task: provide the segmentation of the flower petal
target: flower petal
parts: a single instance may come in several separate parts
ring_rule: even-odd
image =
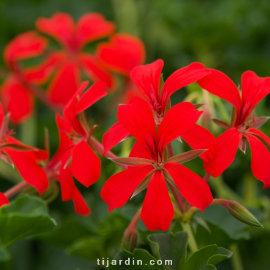
[[[91,106],[96,102],[103,97],[107,95],[107,92],[105,91],[106,87],[106,83],[101,81],[94,83],[91,87],[86,90],[77,103],[75,113],[77,113],[77,114],[85,110]]]
[[[57,71],[49,87],[49,97],[52,102],[58,105],[65,105],[69,101],[76,91],[79,85],[79,70],[77,66],[73,63],[69,62],[65,62]]]
[[[24,33],[17,36],[7,45],[4,51],[4,58],[7,64],[11,65],[15,61],[24,59],[37,56],[43,53],[47,45],[47,41],[44,37],[38,36],[36,32],[32,31],[31,31]]]
[[[110,128],[104,135],[102,139],[102,143],[104,147],[104,151],[102,155],[103,156],[112,148],[122,141],[124,139],[130,134],[123,126],[122,124],[118,122],[111,127]]]
[[[52,53],[49,55],[47,57],[42,63],[38,65],[24,70],[24,75],[26,80],[29,82],[36,84],[42,84],[46,82],[49,78],[52,73],[57,67],[57,66],[61,61],[62,60],[64,55],[61,53],[55,52],[57,53]]]
[[[36,26],[40,31],[53,37],[65,46],[69,48],[72,48],[73,37],[74,29],[75,28],[73,20],[71,16],[65,13],[64,13],[58,12],[60,13],[56,13],[50,18],[46,18],[42,17],[37,19],[36,24]]]
[[[33,102],[33,97],[25,87],[13,77],[7,79],[2,86],[2,90],[1,94],[5,108],[11,114],[10,117],[11,121],[15,123],[20,123],[27,119],[32,114],[34,105]]]
[[[130,105],[120,105],[118,109],[118,118],[120,123],[140,142],[144,145],[146,149],[148,149],[150,153],[155,150],[156,128],[153,115],[150,107],[147,102],[140,98],[135,97]]]
[[[210,205],[213,199],[210,188],[205,180],[187,168],[179,164],[172,162],[167,162],[164,167],[164,168],[170,175],[174,181],[184,198],[192,205],[198,208],[202,211]]]
[[[253,174],[256,178],[264,183],[264,188],[269,188],[270,186],[270,154],[268,150],[262,142],[256,137],[255,136],[246,134],[245,136],[247,139],[249,143],[251,150],[252,154],[252,158],[251,169]]]
[[[234,160],[238,147],[242,137],[242,133],[240,132],[235,128],[230,128],[217,138],[217,143],[218,141],[220,151],[219,152],[214,159],[209,162],[204,162],[204,167],[207,173],[211,174],[214,178],[222,174]]]
[[[76,27],[76,37],[75,37],[79,45],[79,47],[81,47],[87,43],[104,37],[108,36],[114,32],[115,28],[115,27],[114,23],[106,21],[106,20],[101,14],[95,13],[88,13],[84,15],[79,19],[79,20]]]
[[[139,165],[134,167],[129,167],[128,169],[118,173],[110,177],[103,187],[101,191],[101,196],[104,201],[108,204],[110,213],[114,208],[122,207],[129,199],[138,185],[153,171],[153,166],[149,165]]]
[[[60,175],[59,177],[61,189],[62,200],[65,201],[72,199],[74,194],[75,188],[76,188],[73,180],[72,173],[70,166],[67,166],[65,169],[66,164],[69,160],[71,155],[71,150],[67,152],[66,152],[62,159],[62,162],[60,168]]]
[[[265,134],[261,131],[255,128],[252,128],[248,129],[247,133],[250,134],[256,135],[258,137],[269,146],[270,146],[270,138]]]
[[[95,56],[90,55],[86,54],[80,54],[80,64],[82,68],[85,73],[91,80],[96,81],[100,81],[98,80],[104,81],[109,89],[109,90],[113,90],[114,87],[116,83],[113,74],[112,74],[104,68],[99,59]]]
[[[218,154],[219,150],[219,146],[216,139],[212,133],[206,129],[196,124],[195,124],[187,131],[180,136],[194,149],[208,149],[208,150],[200,155],[200,156],[205,162],[209,162],[210,161]]]
[[[158,132],[158,137],[159,141],[158,146],[159,151],[162,152],[165,146],[173,140],[180,136],[193,126],[199,118],[202,112],[196,110],[192,104],[188,102],[182,102],[172,107],[165,116],[162,121],[159,127]]]
[[[8,199],[4,194],[0,192],[0,207],[2,207],[4,205],[8,205],[9,204],[9,200]]]
[[[138,66],[133,69],[130,74],[131,79],[141,92],[145,95],[152,107],[152,109],[158,111],[161,107],[160,103],[159,90],[160,83],[161,73],[163,66],[164,65],[163,60],[160,59],[150,64]]]
[[[124,75],[129,75],[130,71],[135,67],[143,63],[145,58],[145,49],[143,44],[141,40],[133,36],[125,34],[116,34],[111,38],[109,43],[102,43],[98,45],[97,52],[98,57],[100,58],[109,69],[115,71]]]
[[[47,190],[49,184],[47,176],[45,172],[42,168],[38,166],[36,156],[34,152],[21,152],[11,149],[4,149],[4,152],[11,158],[23,179],[32,186],[36,188],[40,194]]]
[[[56,122],[58,130],[59,138],[59,145],[57,151],[54,156],[50,159],[50,161],[48,165],[48,168],[54,169],[60,162],[63,157],[63,156],[68,149],[72,147],[74,143],[71,141],[69,139],[67,134],[71,132],[71,129],[69,125],[66,120],[57,114],[56,115]]]
[[[145,146],[138,141],[135,141],[135,142],[131,150],[129,157],[137,157],[147,159],[152,159],[152,157],[149,152],[145,147]]]
[[[143,205],[141,215],[142,220],[150,231],[160,230],[167,231],[174,216],[174,212],[173,207],[167,188],[164,176],[161,171],[156,171],[152,176],[149,183]]]
[[[204,77],[198,81],[198,83],[202,88],[215,95],[227,101],[233,105],[237,110],[239,113],[240,109],[240,95],[238,89],[231,79],[228,77],[223,73],[217,70],[211,69],[206,69],[206,70],[211,72],[211,74]]]
[[[164,110],[165,112],[166,105],[168,100],[173,93],[183,87],[195,82],[204,77],[210,73],[209,71],[205,69],[203,64],[194,62],[185,67],[179,69],[170,75],[164,84],[161,95],[163,112]]]
[[[77,188],[74,189],[73,197],[72,199],[74,204],[75,210],[76,213],[84,216],[88,216],[91,212],[91,210],[87,204],[83,197]]]
[[[239,119],[238,124],[241,124],[245,122],[249,116],[252,111],[259,102],[261,100],[267,95],[270,93],[270,79],[269,77],[263,78],[257,76],[254,72],[250,71],[247,71],[243,73],[242,78],[242,98],[241,115],[241,119]]]
[[[82,184],[87,187],[88,187],[94,183],[99,179],[100,175],[101,167],[101,163],[98,157],[93,151],[90,146],[85,142],[87,141],[82,140],[79,144],[75,146],[73,151],[72,158],[72,173],[75,178]]]

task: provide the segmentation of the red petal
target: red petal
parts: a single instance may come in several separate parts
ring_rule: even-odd
[[[145,149],[144,145],[143,145],[138,141],[136,141],[130,153],[129,157],[136,157],[148,159],[152,159],[152,157],[149,152]]]
[[[206,181],[196,174],[185,167],[179,164],[172,162],[167,162],[164,167],[164,168],[170,175],[175,182],[179,190],[185,199],[192,205],[198,208],[202,211],[211,204],[213,198],[209,187]]]
[[[241,124],[245,122],[252,111],[259,102],[261,100],[267,95],[270,93],[270,79],[269,77],[265,78],[258,77],[254,72],[250,71],[247,71],[243,73],[242,78],[242,100],[241,115],[241,119],[239,119],[238,124]]]
[[[65,169],[64,166],[65,162],[63,162],[63,163],[60,170],[60,182],[61,188],[62,200],[65,201],[72,199],[74,194],[75,189],[75,185],[73,179],[71,170],[69,167]]]
[[[78,98],[87,86],[88,84],[87,80],[86,82],[81,83],[80,86],[70,99],[68,103],[66,105],[63,113],[65,117],[65,118],[69,124],[75,132],[83,136],[85,135],[85,132],[81,125],[77,115],[76,110],[78,102]]]
[[[210,149],[199,156],[206,162],[208,162],[212,160],[219,152],[219,146],[216,139],[212,133],[206,129],[196,124],[195,124],[187,131],[180,136],[195,150],[200,149]]]
[[[73,36],[75,27],[74,24],[73,20],[71,16],[65,13],[56,13],[50,18],[41,18],[37,19],[36,24],[36,26],[40,31],[53,37],[65,46],[72,49],[73,47]]]
[[[172,220],[174,216],[174,212],[173,207],[167,188],[164,176],[161,171],[156,171],[152,176],[149,183],[143,205],[141,215],[142,220],[150,231],[161,230],[165,231],[169,229]]]
[[[4,205],[8,205],[9,204],[9,200],[8,199],[4,194],[0,192],[0,207],[2,207]]]
[[[37,66],[29,68],[24,71],[24,75],[27,81],[31,82],[32,83],[41,84],[46,82],[47,81],[59,62],[61,62],[62,59],[63,61],[63,54],[57,53],[52,53],[46,58],[44,62]]]
[[[77,104],[75,113],[77,113],[77,114],[85,110],[91,106],[96,102],[103,97],[107,95],[107,92],[105,91],[106,87],[106,83],[101,81],[95,83],[89,88],[87,89],[83,95],[82,95]]]
[[[48,167],[53,169],[53,168],[59,164],[63,156],[68,149],[72,147],[73,142],[69,140],[68,135],[71,131],[71,129],[69,125],[66,120],[57,114],[56,115],[56,121],[58,130],[59,138],[59,143],[58,150],[50,161],[48,165]]]
[[[162,91],[161,97],[162,101],[162,105],[163,111],[165,111],[166,105],[168,100],[173,93],[183,87],[195,82],[209,74],[210,72],[205,69],[203,64],[194,62],[196,63],[191,64],[176,71],[172,74],[169,77],[165,82]]]
[[[159,90],[161,73],[163,66],[163,60],[160,59],[150,64],[135,67],[131,72],[130,75],[131,78],[134,83],[138,88],[147,98],[151,105],[154,110],[158,111],[159,108],[160,110],[160,101]]]
[[[25,120],[32,114],[33,110],[33,97],[25,87],[13,77],[7,79],[2,86],[2,93],[1,93],[4,105],[5,106],[7,111],[11,113],[10,119],[15,123],[20,123]]]
[[[79,20],[77,24],[76,31],[76,39],[80,47],[84,45],[89,42],[105,37],[111,34],[112,34],[115,29],[115,27],[114,23],[106,21],[106,19],[101,15],[97,13],[89,13],[84,15],[79,19]]]
[[[118,109],[118,118],[120,123],[140,142],[151,152],[155,147],[156,131],[156,127],[151,109],[147,102],[140,98],[135,97],[130,105],[120,105]]]
[[[107,71],[101,64],[98,59],[94,56],[84,54],[80,54],[80,63],[83,69],[83,70],[90,79],[94,81],[98,81],[100,80],[105,82],[110,90],[112,90],[115,85],[115,80],[114,76]]]
[[[74,189],[73,197],[72,199],[74,204],[75,210],[76,213],[84,216],[88,216],[91,212],[91,210],[87,204],[83,197],[77,188]]]
[[[41,194],[47,190],[49,184],[47,176],[45,172],[42,168],[38,166],[36,156],[34,152],[21,152],[14,150],[8,149],[4,149],[4,152],[11,158],[23,179],[28,183],[37,189],[40,195]]]
[[[138,185],[153,171],[153,167],[150,165],[138,165],[134,167],[129,167],[128,169],[114,175],[110,177],[103,187],[101,191],[101,196],[104,201],[108,204],[109,208],[109,212],[116,208],[123,206],[129,199]]]
[[[159,152],[161,153],[166,145],[184,133],[194,125],[199,118],[202,112],[196,110],[192,104],[188,102],[182,102],[172,107],[165,116],[162,121],[159,127],[158,132],[159,143],[158,146]]]
[[[209,162],[205,162],[204,165],[206,172],[210,174],[214,177],[216,177],[222,174],[229,166],[233,161],[235,157],[238,147],[242,137],[242,133],[240,132],[235,128],[230,128],[217,138],[217,141],[219,145],[220,150],[218,154],[214,159]]]
[[[123,126],[122,124],[118,122],[119,123],[114,124],[104,135],[102,141],[102,143],[104,147],[104,151],[102,155],[103,156],[112,148],[122,141],[125,138],[130,134]]]
[[[99,179],[100,175],[101,167],[101,163],[98,157],[97,156],[86,142],[86,141],[82,140],[78,145],[76,145],[73,151],[72,158],[72,173],[75,178],[82,184],[87,187],[88,187],[94,183]]]
[[[7,63],[11,65],[13,61],[24,59],[37,56],[43,53],[47,45],[47,40],[43,37],[38,36],[36,32],[32,31],[31,32],[27,32],[19,35],[12,40],[6,47],[4,51],[4,58]]]
[[[270,146],[270,138],[265,134],[259,130],[255,128],[251,128],[246,131],[250,134],[251,134],[255,135],[261,139],[267,144]]]
[[[4,119],[5,114],[3,108],[2,104],[0,102],[0,129],[1,129]]]
[[[52,102],[56,104],[64,105],[69,101],[76,91],[79,85],[79,70],[76,64],[67,62],[61,67],[60,67],[52,81],[49,87],[49,96]]]
[[[199,79],[198,83],[202,88],[215,95],[227,101],[232,104],[236,108],[239,113],[240,109],[240,95],[238,90],[236,86],[230,78],[228,77],[223,73],[217,70],[211,69],[206,69],[206,70],[211,72],[211,74],[204,77],[200,80]]]
[[[124,75],[129,75],[130,71],[135,67],[143,63],[145,58],[145,50],[144,45],[141,40],[133,36],[125,34],[115,34],[111,39],[109,43],[103,43],[98,46],[97,50],[97,54],[99,57],[109,69],[115,71]]]
[[[252,135],[245,134],[245,136],[249,142],[252,154],[252,160],[251,167],[253,175],[259,180],[263,182],[264,184],[264,188],[269,188],[270,186],[270,154],[266,147],[265,146],[259,139]]]

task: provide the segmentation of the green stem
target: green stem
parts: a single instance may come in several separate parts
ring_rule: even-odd
[[[229,248],[233,253],[233,255],[231,259],[232,265],[234,270],[244,270],[243,265],[242,263],[240,254],[238,245],[237,244],[233,244],[229,246]]]
[[[191,227],[189,223],[181,222],[181,224],[183,228],[183,230],[187,232],[188,234],[188,244],[192,253],[196,252],[197,250],[198,252],[198,247],[193,233]]]

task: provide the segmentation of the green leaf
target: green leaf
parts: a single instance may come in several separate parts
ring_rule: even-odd
[[[53,232],[48,235],[41,236],[38,238],[45,242],[50,244],[62,247],[67,247],[77,241],[85,238],[88,237],[94,233],[92,231],[83,224],[76,220],[71,218],[65,220],[60,224],[58,226]]]
[[[1,261],[6,261],[10,260],[11,257],[9,251],[4,248],[1,248],[0,246],[0,261],[3,262]]]
[[[231,257],[232,256],[232,252],[223,248],[220,248],[216,245],[210,245],[212,246],[207,246],[194,253],[189,257],[187,261],[183,260],[181,262],[178,267],[178,270],[216,270],[216,269],[215,265],[222,261]]]
[[[125,250],[119,253],[114,260],[109,260],[109,265],[108,269],[127,270],[125,269],[144,270],[163,270],[162,266],[158,265],[157,263],[158,263],[157,259],[150,255],[148,251],[141,249],[135,249],[134,253],[131,253]],[[116,265],[112,265],[112,263],[116,263]],[[105,259],[104,263],[107,262]]]
[[[195,213],[195,217],[200,217],[207,221],[211,233],[207,232],[205,229],[200,226],[198,228],[195,236],[198,244],[201,247],[208,245],[215,244],[224,246],[230,244],[236,240],[245,239],[249,238],[250,231],[255,229],[245,224],[240,222],[230,215],[227,210],[223,207],[218,205],[212,205],[206,209],[203,214],[199,212]],[[255,215],[260,222],[263,219],[264,215],[261,211],[256,211]],[[254,214],[254,211],[251,212]]]
[[[41,199],[36,197],[32,197],[28,195],[24,195],[11,202],[10,205],[4,206],[0,209],[0,246],[5,247],[17,241],[27,237],[32,236],[37,234],[52,231],[56,224],[54,220],[49,217],[46,203]]]
[[[176,270],[179,263],[185,256],[186,247],[188,239],[188,236],[186,232],[180,232],[174,235],[172,233],[162,234],[153,234],[148,237],[148,238],[150,242],[151,249],[153,253],[157,259],[161,259],[163,261],[168,260],[172,260],[172,266],[167,266],[163,265],[164,269],[171,269]]]

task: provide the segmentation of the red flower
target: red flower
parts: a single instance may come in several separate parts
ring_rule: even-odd
[[[106,66],[109,69],[123,75],[128,76],[133,68],[143,63],[145,59],[145,50],[144,45],[141,40],[137,38],[130,35],[124,34],[116,34],[112,36],[109,43],[102,43],[98,45],[97,50],[97,56],[102,60],[102,64]]]
[[[115,159],[116,162],[131,165],[128,169],[114,175],[106,182],[101,192],[101,196],[105,202],[109,205],[109,211],[124,205],[132,195],[142,188],[148,186],[146,195],[142,209],[141,218],[149,230],[167,230],[174,215],[173,207],[166,186],[166,181],[168,181],[177,187],[187,201],[196,207],[202,210],[210,205],[212,198],[211,192],[208,185],[202,178],[183,166],[177,163],[177,159],[172,158],[168,160],[164,157],[163,151],[166,145],[186,131],[196,122],[201,114],[201,112],[197,111],[191,103],[186,102],[178,104],[171,108],[164,118],[156,132],[156,126],[151,109],[147,103],[142,99],[138,98],[134,98],[132,104],[119,106],[118,115],[119,121],[123,126],[130,133],[137,139],[136,143],[144,153],[142,158],[123,158]]]
[[[109,42],[105,43],[100,43],[97,48],[97,55],[100,60],[101,64],[109,70],[120,74],[125,76],[123,89],[124,91],[124,95],[119,95],[119,103],[123,103],[127,104],[131,102],[134,96],[140,96],[140,93],[134,83],[130,80],[129,75],[132,69],[137,66],[143,64],[145,60],[145,49],[144,45],[141,40],[133,36],[125,34],[116,34],[111,37]]]
[[[251,71],[246,71],[242,76],[242,90],[240,93],[233,82],[224,74],[222,72],[215,70],[208,70],[212,73],[198,81],[201,87],[213,94],[231,103],[234,107],[235,111],[231,125],[222,125],[228,128],[222,135],[217,138],[220,148],[219,154],[211,161],[205,163],[205,168],[207,172],[215,177],[219,176],[233,161],[238,147],[245,152],[246,139],[249,142],[252,154],[252,161],[251,168],[255,177],[264,183],[264,188],[270,187],[270,154],[264,144],[270,146],[270,138],[260,131],[257,128],[264,124],[268,119],[267,117],[261,117],[257,118],[253,117],[249,118],[254,108],[266,95],[270,93],[270,78],[261,78]]]
[[[65,105],[71,98],[78,87],[80,80],[80,68],[94,81],[101,80],[106,82],[109,88],[113,86],[113,77],[102,69],[98,62],[98,59],[94,55],[87,54],[82,51],[87,43],[106,37],[113,33],[115,27],[113,23],[106,21],[102,15],[95,13],[89,13],[82,16],[76,24],[68,14],[62,13],[57,13],[49,19],[45,18],[39,18],[36,23],[37,27],[40,31],[53,37],[64,47],[64,51],[59,51],[51,54],[48,58],[44,65],[40,67],[39,73],[45,70],[49,67],[53,66],[56,72],[56,73],[49,87],[49,96],[52,102]]]
[[[36,163],[39,161],[46,160],[48,156],[47,152],[31,147],[25,145],[20,142],[11,136],[12,132],[8,131],[8,115],[4,116],[2,106],[0,103],[0,149],[1,159],[10,164],[16,167],[23,179],[32,186],[36,188],[40,195],[48,188],[48,180],[45,171]]]
[[[78,118],[78,114],[79,114],[92,105],[107,94],[105,90],[106,86],[105,82],[97,82],[82,94],[83,91],[88,83],[82,83],[77,91],[65,107],[64,112],[64,118],[58,115],[56,116],[56,120],[59,132],[60,142],[59,149],[47,166],[47,172],[53,175],[60,182],[62,194],[62,200],[64,201],[72,199],[75,205],[75,211],[80,214],[85,215],[90,214],[90,210],[74,183],[73,176],[82,184],[87,187],[88,187],[97,181],[100,176],[101,164],[99,159],[89,145],[91,141],[91,135],[92,131],[88,129],[86,123],[81,123]]]
[[[10,70],[1,88],[1,95],[5,109],[11,113],[10,120],[16,123],[20,123],[31,115],[33,111],[33,99],[30,88],[34,86],[32,84],[38,83],[33,75],[33,68],[24,70],[21,70],[18,61],[23,59],[30,58],[41,55],[44,51],[47,45],[47,42],[45,38],[39,36],[34,32],[27,32],[18,36],[11,41],[6,47],[4,53],[4,58],[6,63]]]
[[[206,71],[203,65],[199,63],[193,63],[188,66],[175,71],[165,82],[160,90],[160,83],[161,73],[163,66],[163,60],[157,60],[151,64],[135,67],[131,73],[131,78],[134,83],[143,94],[150,105],[154,114],[156,125],[159,126],[166,113],[166,107],[169,99],[172,94],[179,89],[189,84],[193,83],[207,75],[210,71]],[[218,152],[218,146],[214,136],[206,129],[196,124],[195,124],[189,128],[186,132],[182,132],[181,137],[194,149],[212,149],[204,153],[200,156],[203,160],[208,161],[212,159]],[[104,151],[103,155],[113,147],[128,136],[131,133],[120,123],[115,123],[105,134],[103,138]]]
[[[4,205],[8,205],[9,204],[9,200],[8,199],[4,194],[0,192],[0,207],[2,207]]]

